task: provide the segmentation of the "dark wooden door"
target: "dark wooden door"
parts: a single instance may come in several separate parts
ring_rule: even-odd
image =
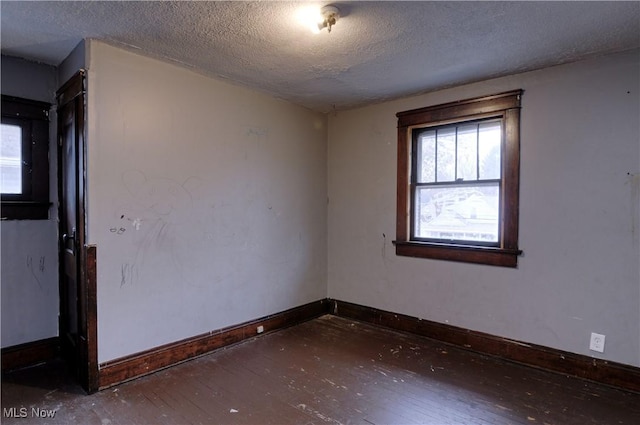
[[[76,376],[80,384],[89,392],[96,390],[97,365],[91,353],[95,353],[96,345],[95,338],[90,338],[91,331],[88,319],[96,309],[95,298],[91,293],[86,273],[87,257],[85,227],[84,155],[85,143],[84,139],[85,83],[84,72],[79,72],[61,88],[58,94],[58,165],[60,260],[60,305],[59,328],[62,352],[70,368]]]

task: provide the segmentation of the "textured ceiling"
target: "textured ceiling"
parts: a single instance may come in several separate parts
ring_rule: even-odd
[[[346,108],[489,78],[558,64],[598,55],[640,47],[640,2],[353,2],[335,2],[343,15],[330,33],[313,34],[295,19],[301,8],[328,3],[267,1],[253,2],[162,1],[158,2],[23,2],[1,1],[1,53],[58,65],[83,38],[93,38],[139,50],[148,55],[174,61],[212,76],[221,77],[319,111]]]

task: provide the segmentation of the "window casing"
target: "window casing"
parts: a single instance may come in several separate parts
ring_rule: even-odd
[[[2,138],[0,150],[0,161],[1,215],[2,219],[47,219],[50,205],[49,198],[49,112],[50,104],[41,102],[2,95]]]
[[[396,250],[397,255],[460,261],[510,267],[517,267],[517,258],[521,253],[518,247],[519,150],[519,125],[521,90],[398,113],[398,156]]]

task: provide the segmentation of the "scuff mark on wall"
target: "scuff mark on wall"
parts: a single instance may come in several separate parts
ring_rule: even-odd
[[[126,263],[121,265],[121,287],[127,284],[127,280],[129,283],[133,283],[135,277],[137,280],[138,273],[137,266]]]

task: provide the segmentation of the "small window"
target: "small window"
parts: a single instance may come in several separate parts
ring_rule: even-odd
[[[519,167],[519,117],[521,90],[512,92],[398,113],[398,183],[396,255],[431,258],[515,267],[521,252],[517,246]]]
[[[6,96],[2,96],[2,116],[0,132],[0,188],[2,200],[1,215],[2,219],[47,219],[50,205],[49,198],[49,120],[48,116],[50,105],[46,103]]]

